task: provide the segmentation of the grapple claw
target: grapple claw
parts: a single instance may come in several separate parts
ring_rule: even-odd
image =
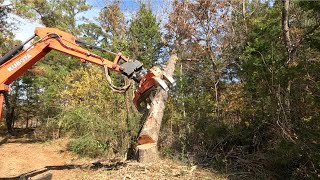
[[[175,86],[176,84],[176,83],[172,76],[168,76],[164,71],[163,74],[163,78],[169,86],[169,88],[171,88]]]
[[[161,87],[163,90],[168,91],[171,87],[175,85],[175,83],[172,77],[164,73],[159,67],[155,66],[156,67],[151,68],[140,82],[139,86],[135,92],[133,101],[135,105],[139,112],[144,112],[152,103],[154,95],[157,91],[158,87]]]
[[[169,89],[169,87],[164,80],[163,80],[159,77],[155,77],[153,78],[157,84],[158,85],[163,89],[166,91],[170,90]]]

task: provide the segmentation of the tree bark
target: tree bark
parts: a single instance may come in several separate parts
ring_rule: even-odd
[[[246,19],[246,0],[242,0],[242,12],[243,18],[245,25],[245,31],[247,34],[248,30]]]
[[[137,141],[138,141],[138,145],[136,148],[138,162],[149,162],[156,161],[158,158],[157,144],[159,137],[160,129],[165,108],[165,103],[168,97],[168,93],[161,88],[154,97],[153,102],[150,109],[146,120],[139,134]],[[164,71],[168,76],[172,76],[174,72],[177,59],[178,59],[175,51],[172,51],[167,66]]]
[[[4,97],[6,106],[6,124],[8,133],[11,134],[13,131],[13,126],[12,126],[14,119],[14,107],[9,101],[8,93],[6,93],[8,92],[4,93]]]
[[[294,143],[295,143],[294,136],[291,119],[292,118],[291,111],[291,88],[292,80],[288,80],[286,89],[282,89],[283,93],[279,92],[281,91],[280,84],[279,86],[279,90],[278,101],[280,112],[282,112],[284,117],[281,123],[278,119],[277,123],[280,127],[282,129],[283,133],[288,139]],[[292,42],[290,38],[289,23],[289,10],[290,0],[282,0],[282,25],[283,37],[287,52],[287,59],[286,66],[289,67],[295,63],[294,60],[294,53],[299,45],[300,44],[295,44],[298,46],[295,46]],[[283,103],[281,101],[281,94],[284,94],[284,103]],[[286,106],[284,107],[283,108],[283,104]],[[283,124],[282,126],[280,125]]]
[[[286,48],[287,49],[288,59],[287,63],[289,63],[291,60],[292,45],[290,37],[289,24],[289,10],[290,0],[282,0],[283,4],[282,11],[282,23],[283,35]]]
[[[15,81],[14,83],[15,89],[14,87],[14,91],[12,91],[12,95],[8,95],[10,94],[7,92],[4,93],[4,99],[6,106],[6,121],[7,129],[10,134],[13,132],[15,117],[16,119],[16,115],[15,111],[17,106],[18,100],[18,95],[20,88],[17,81]]]

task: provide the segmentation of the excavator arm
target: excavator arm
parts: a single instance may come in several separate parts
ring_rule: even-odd
[[[4,93],[10,90],[10,84],[20,76],[34,64],[52,50],[58,51],[80,59],[83,62],[89,62],[103,67],[106,74],[106,80],[112,89],[117,92],[124,92],[129,88],[130,84],[123,87],[118,87],[113,84],[109,74],[109,70],[117,72],[133,80],[139,84],[137,89],[135,91],[135,95],[133,101],[138,110],[143,111],[143,107],[139,106],[144,102],[150,103],[149,95],[152,90],[160,86],[163,89],[168,90],[170,86],[172,86],[174,82],[172,77],[167,77],[165,73],[156,66],[147,71],[143,67],[141,62],[132,60],[120,53],[114,53],[96,46],[88,44],[78,39],[74,36],[66,32],[53,28],[46,28],[40,27],[35,29],[35,34],[24,43],[16,47],[0,58],[0,121],[2,116],[2,106],[4,99]],[[110,53],[115,56],[113,61],[106,59],[91,52],[82,47],[94,48],[104,52]],[[24,45],[36,38],[37,36],[39,39],[35,41],[27,48],[23,50]]]

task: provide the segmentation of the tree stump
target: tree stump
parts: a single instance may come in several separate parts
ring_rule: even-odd
[[[157,144],[155,143],[150,143],[146,144],[138,145],[136,148],[137,156],[137,160],[141,163],[151,163],[156,162],[160,159],[159,158],[157,147]]]

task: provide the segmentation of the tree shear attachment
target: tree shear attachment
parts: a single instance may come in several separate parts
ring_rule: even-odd
[[[175,86],[175,82],[173,78],[169,76],[157,66],[154,66],[154,67],[147,71],[147,72],[143,79],[141,79],[139,85],[134,94],[134,97],[133,102],[140,113],[141,112],[142,112],[149,108],[152,103],[153,99],[153,97],[159,86],[160,87],[167,92],[171,87]]]

